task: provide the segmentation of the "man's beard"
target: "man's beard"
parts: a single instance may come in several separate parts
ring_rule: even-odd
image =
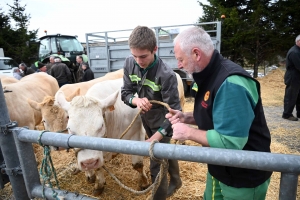
[[[191,59],[190,59],[187,65],[187,67],[185,71],[189,74],[192,75],[193,73],[197,73],[202,71],[202,68],[199,66],[198,66],[196,62],[195,62]]]

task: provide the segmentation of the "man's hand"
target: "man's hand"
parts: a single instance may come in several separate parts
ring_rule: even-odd
[[[147,98],[143,97],[145,98],[140,98],[134,97],[132,100],[132,104],[137,106],[138,108],[143,110],[142,113],[144,113],[150,110],[152,106],[152,105]]]
[[[191,129],[188,125],[178,122],[177,123],[172,125],[173,133],[172,139],[179,140],[189,140],[189,137]]]
[[[169,114],[168,112],[165,117],[172,123],[170,124],[175,124],[180,122],[183,123],[184,123],[184,119],[185,119],[184,115],[181,111],[177,110],[174,110],[170,108],[169,110]]]

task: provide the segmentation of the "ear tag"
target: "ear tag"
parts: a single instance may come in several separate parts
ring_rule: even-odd
[[[109,109],[109,111],[114,111],[115,109],[113,105],[108,107]]]

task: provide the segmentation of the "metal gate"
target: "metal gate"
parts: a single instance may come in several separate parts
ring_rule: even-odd
[[[279,198],[281,200],[295,200],[297,191],[298,179],[300,172],[300,156],[296,155],[234,150],[212,148],[169,144],[156,143],[153,152],[156,158],[176,159],[179,160],[212,164],[260,170],[281,172],[281,176]],[[16,200],[23,200],[38,197],[42,198],[43,190],[38,172],[36,168],[37,164],[31,142],[36,144],[41,132],[24,128],[20,128],[14,123],[10,122],[3,92],[1,90],[0,95],[0,125],[1,129],[0,138],[0,145],[6,166],[3,170],[9,177]],[[57,146],[65,148],[79,148],[138,155],[143,156],[149,156],[150,142],[131,141],[115,139],[87,137],[88,136],[78,136],[66,134],[49,132],[44,132],[40,140],[45,145]],[[83,195],[61,190],[55,189],[55,192],[66,200],[90,200],[95,199]],[[52,196],[53,190],[45,186],[44,192],[46,199],[56,199]],[[2,88],[1,81],[0,86]]]

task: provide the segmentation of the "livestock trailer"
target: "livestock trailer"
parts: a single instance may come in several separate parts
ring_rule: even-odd
[[[122,68],[124,63],[125,58],[131,55],[128,43],[128,39],[133,29],[128,29],[126,30],[121,30],[98,32],[90,33],[86,33],[86,49],[88,56],[90,66],[94,73],[96,78],[97,77],[105,76],[104,75],[109,72],[118,70]],[[216,21],[214,22],[210,22],[191,24],[178,25],[166,26],[152,27],[156,35],[158,50],[156,53],[160,58],[176,72],[179,74],[183,81],[185,92],[187,91],[188,85],[190,85],[192,81],[192,77],[188,75],[185,71],[178,69],[177,65],[177,61],[174,54],[173,46],[173,40],[176,36],[181,31],[189,27],[196,26],[200,26],[204,28],[211,37],[213,41],[214,46],[220,53],[221,37],[221,21]]]

